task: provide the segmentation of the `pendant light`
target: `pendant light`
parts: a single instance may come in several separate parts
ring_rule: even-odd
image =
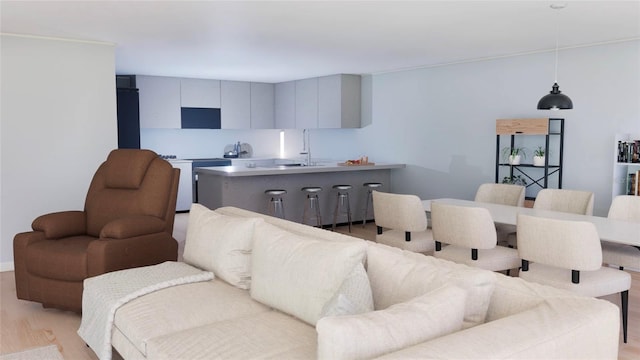
[[[542,97],[538,102],[537,109],[542,110],[551,110],[572,109],[573,105],[571,99],[567,96],[561,93],[557,80],[558,56],[558,48],[559,28],[560,22],[558,16],[556,31],[555,65],[555,80],[550,93]],[[566,4],[552,4],[550,7],[555,10],[560,10],[566,7]]]

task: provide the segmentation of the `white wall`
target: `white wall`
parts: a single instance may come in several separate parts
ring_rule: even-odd
[[[11,268],[13,259],[12,241],[16,233],[30,230],[30,226],[35,217],[48,212],[67,210],[83,210],[85,197],[92,175],[111,149],[117,147],[117,124],[116,119],[114,46],[105,44],[65,41],[40,38],[1,35],[1,58],[0,185],[0,270]]]
[[[640,40],[614,44],[563,50],[559,54],[559,88],[573,100],[574,110],[553,111],[536,110],[539,98],[549,92],[553,83],[554,53],[544,53],[478,62],[382,74],[373,76],[373,124],[357,132],[357,141],[373,159],[408,163],[408,169],[394,173],[393,191],[412,193],[424,198],[453,197],[472,199],[479,184],[494,181],[495,161],[495,118],[564,117],[565,121],[564,188],[595,191],[595,214],[605,216],[611,200],[614,139],[616,133],[640,133]]]

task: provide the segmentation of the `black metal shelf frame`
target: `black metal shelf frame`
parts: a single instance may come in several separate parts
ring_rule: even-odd
[[[495,182],[499,184],[500,167],[509,166],[509,176],[513,177],[515,172],[524,176],[532,182],[525,187],[529,187],[536,185],[542,188],[548,188],[549,184],[549,176],[557,173],[558,177],[557,188],[562,189],[563,155],[564,133],[564,119],[558,118],[549,118],[549,129],[560,127],[559,132],[553,131],[549,131],[544,135],[545,139],[545,162],[544,166],[535,166],[531,164],[512,165],[500,162],[500,152],[501,154],[500,144],[501,134],[496,134],[496,157]],[[558,137],[559,145],[559,160],[557,165],[549,165],[549,148],[551,136]],[[510,147],[514,149],[516,136],[541,136],[532,134],[510,134]],[[534,177],[531,172],[527,172],[527,168],[531,168],[542,169],[544,172],[542,176],[538,178]]]

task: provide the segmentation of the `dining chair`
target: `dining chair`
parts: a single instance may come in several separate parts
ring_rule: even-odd
[[[617,265],[621,271],[626,268],[640,271],[640,249],[630,245],[618,244],[603,242],[602,245],[603,259],[603,263],[611,265]],[[613,200],[608,213],[608,218],[623,221],[640,222],[640,196],[626,195],[615,196]]]
[[[541,189],[537,195],[533,207],[534,209],[555,211],[569,213],[584,215],[593,215],[594,193],[589,191],[562,189]],[[508,235],[507,244],[511,247],[517,247],[517,233]]]
[[[476,193],[474,201],[481,202],[490,203],[520,207],[524,207],[525,195],[525,186],[512,184],[488,183],[480,185]],[[495,224],[498,240],[498,244],[507,244],[509,235],[511,234],[515,234],[516,230],[515,225],[503,224]]]
[[[520,264],[520,259],[515,249],[497,245],[497,235],[493,220],[488,210],[484,208],[459,206],[441,203],[434,201],[431,205],[431,215],[433,235],[435,242],[435,249],[434,256],[456,262],[493,271],[507,271],[518,268]]]
[[[561,220],[519,214],[517,220],[517,229],[519,246],[517,250],[522,260],[521,270],[519,276],[526,280],[568,290],[584,296],[599,297],[617,293],[621,293],[623,331],[623,340],[627,343],[628,291],[631,285],[631,276],[626,272],[602,266],[602,252],[600,239],[595,225],[589,222]]]
[[[426,214],[420,198],[414,195],[386,193],[374,190],[372,192],[375,224],[377,228],[376,242],[403,249],[424,254],[433,252],[434,247],[433,237],[431,229],[428,229],[428,223]]]

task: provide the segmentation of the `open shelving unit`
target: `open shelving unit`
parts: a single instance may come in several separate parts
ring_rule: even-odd
[[[640,195],[640,192],[637,185],[632,186],[630,183],[631,179],[630,175],[634,174],[637,178],[640,171],[640,162],[633,162],[630,158],[625,161],[618,161],[618,146],[619,142],[631,143],[640,140],[640,134],[617,134],[615,141],[615,145],[613,173],[613,180],[612,199],[619,195]],[[640,182],[640,181],[634,178],[634,181]]]
[[[505,177],[513,177],[519,175],[527,181],[527,199],[533,200],[540,189],[551,187],[562,188],[563,153],[564,135],[564,119],[558,118],[539,118],[535,119],[496,119],[496,157],[495,182],[499,183]],[[518,165],[511,165],[506,160],[501,158],[502,148],[526,147],[533,145],[540,146],[544,144],[545,156],[544,166],[536,166],[531,163],[522,163]]]

